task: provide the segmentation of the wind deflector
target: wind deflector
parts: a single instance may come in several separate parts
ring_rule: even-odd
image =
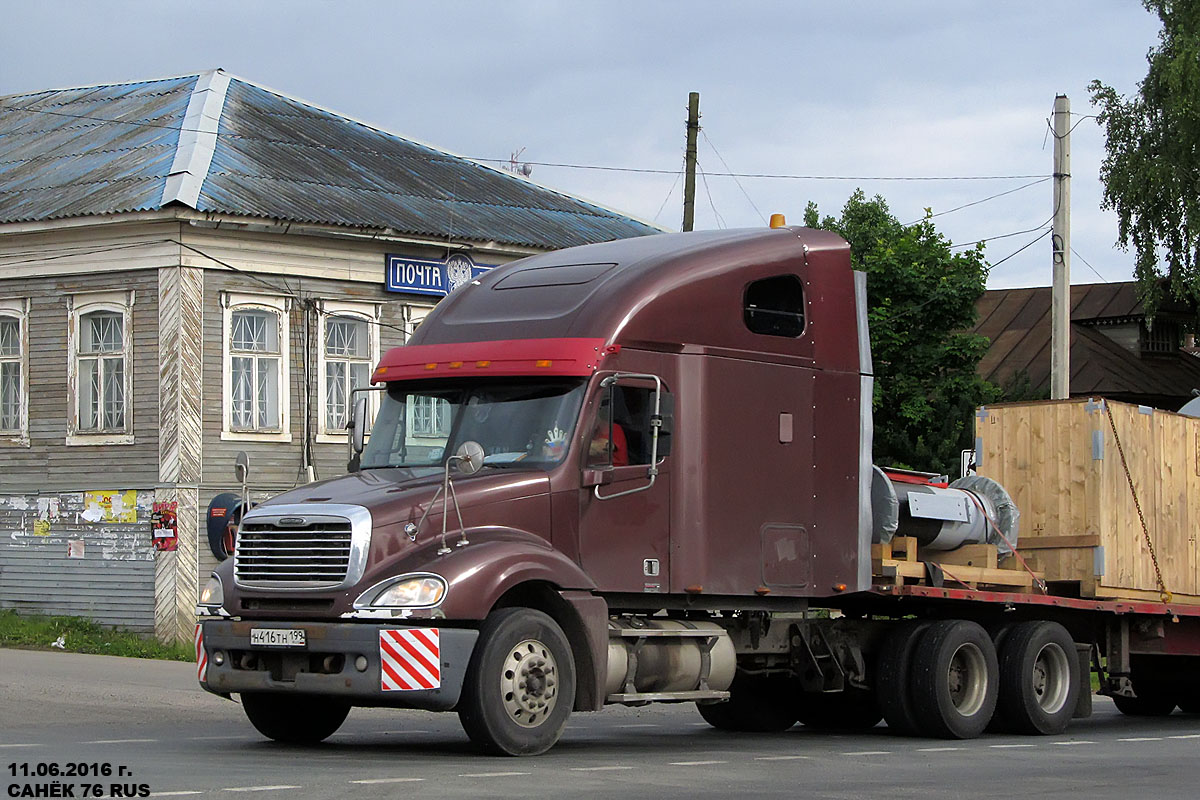
[[[618,266],[614,263],[593,263],[591,264],[558,265],[539,267],[530,267],[513,272],[503,278],[494,285],[493,289],[498,290],[588,284]]]

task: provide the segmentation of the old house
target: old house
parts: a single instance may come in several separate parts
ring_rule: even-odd
[[[1071,289],[1070,395],[1096,396],[1176,411],[1200,388],[1200,360],[1181,349],[1196,320],[1196,309],[1174,300],[1165,300],[1152,321],[1147,319],[1134,282],[1074,285]],[[1051,291],[1049,287],[990,290],[977,303],[978,321],[973,332],[988,337],[991,345],[977,368],[981,376],[1005,389],[1015,399],[1049,398],[1050,374]]]
[[[647,224],[353,120],[217,70],[167,79],[37,92],[0,98],[0,608],[81,615],[174,639],[190,639],[196,595],[214,564],[202,517],[213,495],[234,488],[234,454],[248,453],[254,492],[273,493],[345,470],[347,400],[384,349],[399,345],[441,295],[486,268],[544,250],[657,232]]]

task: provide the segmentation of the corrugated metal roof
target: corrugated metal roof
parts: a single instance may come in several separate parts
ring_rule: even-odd
[[[233,77],[222,99],[215,143],[206,171],[195,206],[197,210],[299,222],[388,229],[404,234],[555,248],[655,233],[659,230],[639,221],[462,158],[405,139]],[[174,198],[162,194],[180,143],[179,129],[200,76],[0,97],[0,223],[159,208]]]

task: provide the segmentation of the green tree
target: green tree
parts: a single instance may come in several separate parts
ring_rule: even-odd
[[[1163,277],[1176,297],[1200,299],[1200,0],[1142,0],[1147,10],[1157,14],[1162,22],[1158,45],[1147,54],[1149,68],[1136,96],[1127,99],[1097,80],[1088,85],[1093,105],[1098,108],[1098,122],[1105,129],[1107,154],[1100,169],[1105,188],[1102,207],[1114,210],[1118,217],[1118,244],[1124,249],[1135,248],[1135,270],[1147,308],[1152,311],[1163,298]]]
[[[976,406],[998,399],[998,389],[978,376],[975,370],[989,343],[985,337],[964,333],[976,320],[975,303],[985,290],[987,273],[982,246],[952,254],[949,241],[936,230],[930,218],[905,227],[892,215],[883,197],[868,200],[860,189],[849,198],[839,218],[821,217],[815,204],[808,203],[804,224],[837,232],[850,243],[854,267],[867,273],[868,314],[876,382],[873,401],[875,430],[874,453],[875,463],[957,475],[960,449],[973,446],[973,414]]]

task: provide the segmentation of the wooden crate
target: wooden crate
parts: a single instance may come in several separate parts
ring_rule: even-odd
[[[979,410],[976,422],[978,472],[1005,485],[1021,512],[1018,550],[1057,592],[1070,593],[1076,585],[1081,596],[1159,600],[1153,564],[1107,414],[1112,415],[1167,589],[1177,602],[1200,603],[1200,551],[1196,540],[1200,522],[1200,419],[1144,407],[1095,399],[993,405]]]

